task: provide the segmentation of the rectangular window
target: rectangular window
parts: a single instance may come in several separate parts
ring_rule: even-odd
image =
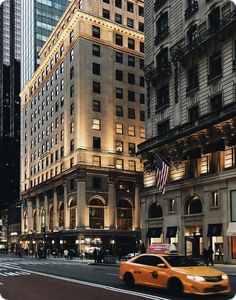
[[[101,138],[99,137],[93,137],[93,148],[96,149],[101,149]]]
[[[107,19],[110,19],[110,11],[106,9],[103,9],[103,17]]]
[[[71,117],[74,113],[74,104],[73,102],[70,106],[70,115]]]
[[[71,63],[74,59],[74,49],[72,48],[70,52],[70,61]]]
[[[157,125],[158,137],[161,138],[166,137],[169,131],[169,120],[165,120],[167,121],[164,121],[160,123]]]
[[[135,40],[131,38],[128,38],[128,48],[134,50],[135,48]]]
[[[123,89],[122,88],[118,88],[117,86],[116,91],[116,98],[119,99],[123,99]]]
[[[211,207],[219,207],[219,197],[218,192],[215,191],[211,193]]]
[[[188,88],[187,86],[186,91],[187,93],[193,90],[194,89],[195,89],[199,86],[198,77],[198,66],[196,65],[194,66],[192,66],[188,71]]]
[[[73,97],[74,95],[74,85],[71,85],[70,90],[70,97]]]
[[[73,152],[74,150],[74,140],[73,138],[70,142],[70,152]]]
[[[92,64],[93,70],[93,74],[98,75],[100,75],[100,64],[94,63]]]
[[[210,103],[211,111],[212,113],[217,115],[218,113],[219,115],[222,109],[222,93],[219,94],[210,98]]]
[[[115,22],[119,24],[122,24],[122,15],[115,13]]]
[[[157,90],[157,104],[156,109],[162,108],[168,106],[169,104],[169,85],[167,85]]]
[[[210,56],[209,61],[209,71],[208,80],[210,80],[221,75],[222,75],[222,66],[221,51],[219,51],[214,54]]]
[[[93,56],[101,57],[100,56],[100,46],[95,44],[93,44],[92,47],[92,52]]]
[[[139,28],[138,26],[139,31],[144,32],[144,24],[145,23],[139,22]]]
[[[133,28],[134,24],[134,23],[133,19],[129,18],[127,18],[127,27]]]
[[[101,91],[100,82],[97,82],[93,81],[93,92],[96,93],[101,93]]]
[[[117,104],[116,109],[116,116],[124,117],[123,116],[123,107],[122,106],[118,106]]]
[[[198,120],[199,116],[199,109],[198,105],[196,105],[192,107],[188,110],[189,120],[190,123],[193,123]]]
[[[128,118],[131,119],[135,119],[135,109],[131,108],[128,108]]]
[[[122,8],[122,0],[115,0],[115,6],[119,8]]]
[[[133,102],[135,102],[135,92],[133,91],[129,91],[128,89],[128,101]]]
[[[131,73],[128,73],[128,83],[131,84],[135,84],[135,74]]]
[[[131,171],[136,171],[136,165],[135,161],[131,160],[128,161],[129,169]]]
[[[92,36],[98,38],[100,38],[100,28],[96,26],[93,25],[92,28]]]
[[[115,34],[115,43],[118,45],[122,46],[123,44],[123,36],[119,34]]]
[[[135,126],[129,125],[128,128],[128,135],[131,136],[135,136]]]
[[[70,79],[71,81],[74,77],[74,67],[71,67],[70,72]]]
[[[101,178],[97,177],[93,177],[93,189],[101,189]]]
[[[144,111],[140,111],[140,121],[145,121],[145,112]]]
[[[145,99],[144,94],[141,93],[139,96],[141,97],[139,97],[140,99],[140,104],[145,104]]]
[[[144,87],[144,77],[142,76],[140,76],[140,83],[139,83],[141,87]]]
[[[135,67],[135,57],[133,56],[128,55],[128,66]]]
[[[168,203],[168,207],[169,213],[173,213],[175,210],[175,199],[169,199]]]
[[[98,112],[102,111],[101,110],[100,103],[101,102],[97,100],[93,100],[93,111]]]
[[[100,167],[101,165],[101,157],[99,156],[95,156],[94,154],[93,159],[93,166],[95,166]]]
[[[123,169],[123,160],[121,159],[116,159],[115,167],[118,169]]]
[[[119,52],[116,52],[116,62],[119,63],[123,63],[123,53]]]
[[[119,123],[116,123],[116,134],[123,134],[123,124]]]
[[[128,143],[128,151],[130,155],[134,155],[135,153],[135,143]]]
[[[139,47],[140,45],[140,52],[143,53],[144,53],[144,42],[140,42]]]
[[[145,139],[145,128],[140,128],[140,137]]]
[[[116,152],[123,152],[123,142],[121,141],[116,141]]]
[[[119,81],[123,81],[123,71],[119,70],[116,70],[116,80]]]
[[[133,3],[131,2],[127,2],[127,11],[131,13],[133,13],[134,12],[133,7]]]
[[[144,8],[141,6],[137,7],[139,8],[139,16],[145,17],[144,16]]]
[[[94,118],[93,121],[92,125],[92,129],[97,130],[101,130],[101,120],[99,119]]]

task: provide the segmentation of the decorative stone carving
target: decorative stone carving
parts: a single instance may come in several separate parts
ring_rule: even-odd
[[[82,182],[86,182],[87,177],[86,174],[86,170],[83,168],[79,168],[77,171],[77,181]]]

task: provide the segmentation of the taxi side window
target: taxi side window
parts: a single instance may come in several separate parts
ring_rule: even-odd
[[[154,256],[150,256],[146,255],[148,256],[142,256],[137,258],[134,262],[135,263],[145,265],[153,266],[157,266],[159,264],[163,263],[162,259],[158,257]]]

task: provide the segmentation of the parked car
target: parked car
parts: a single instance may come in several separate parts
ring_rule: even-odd
[[[132,252],[130,253],[129,253],[125,256],[126,260],[128,260],[134,257],[139,255],[141,253],[139,252],[135,252],[137,253]]]

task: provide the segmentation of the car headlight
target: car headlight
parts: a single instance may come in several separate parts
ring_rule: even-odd
[[[228,279],[228,275],[224,274],[223,273],[222,278],[223,280],[227,280]]]
[[[190,281],[191,280],[199,282],[204,282],[205,281],[204,277],[200,276],[197,276],[187,275],[187,277]]]

